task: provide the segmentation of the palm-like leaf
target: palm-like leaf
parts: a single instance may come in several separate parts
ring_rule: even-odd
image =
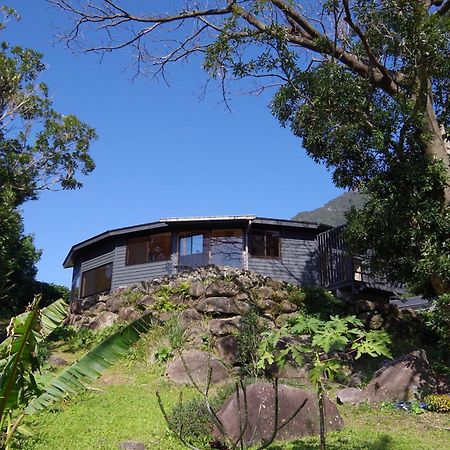
[[[40,396],[31,401],[25,410],[26,415],[36,413],[45,409],[54,402],[62,399],[72,394],[78,393],[86,388],[86,384],[91,382],[98,378],[103,372],[114,364],[119,359],[126,354],[132,345],[139,340],[141,333],[147,332],[150,328],[153,322],[153,318],[149,313],[131,323],[119,331],[115,333],[99,344],[69,367],[64,370],[44,387],[44,391]]]

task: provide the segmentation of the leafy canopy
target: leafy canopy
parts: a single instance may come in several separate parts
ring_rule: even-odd
[[[271,88],[276,91],[270,106],[275,117],[300,138],[306,151],[312,158],[330,169],[336,186],[363,191],[368,201],[360,212],[351,214],[348,235],[354,252],[367,256],[373,268],[395,280],[408,281],[420,292],[434,295],[450,291],[449,249],[447,244],[449,234],[450,180],[450,152],[445,130],[450,127],[450,0],[250,0],[230,0],[187,2],[182,8],[175,5],[149,5],[150,11],[139,11],[139,5],[110,0],[96,0],[86,3],[69,0],[53,0],[54,4],[73,16],[74,26],[66,35],[68,43],[89,51],[106,52],[132,47],[139,67],[165,77],[168,64],[183,61],[195,54],[204,54],[204,67],[211,77],[219,80],[226,102],[228,89],[236,79],[251,79],[256,82],[249,90],[259,93]]]

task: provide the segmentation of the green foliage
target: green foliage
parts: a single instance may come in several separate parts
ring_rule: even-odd
[[[0,448],[9,448],[9,443],[21,422],[23,415],[18,415],[18,410],[24,408],[40,391],[35,375],[40,368],[42,362],[39,358],[39,344],[55,330],[66,316],[67,312],[67,304],[60,300],[41,310],[39,308],[40,297],[36,296],[28,312],[12,318],[8,330],[8,336],[0,345]]]
[[[345,306],[343,301],[338,299],[329,291],[323,288],[309,287],[304,287],[303,289],[305,298],[304,299],[304,312],[308,315],[316,315],[323,320],[327,320],[334,315],[340,315],[343,313]]]
[[[33,293],[39,292],[43,285],[34,285],[36,270],[35,264],[39,260],[41,252],[34,247],[33,236],[24,234],[20,206],[27,200],[36,199],[41,190],[74,189],[82,186],[77,176],[93,171],[95,165],[89,154],[90,142],[96,138],[95,130],[72,115],[63,115],[53,109],[52,98],[45,83],[39,82],[39,78],[45,68],[41,54],[34,50],[1,42],[0,47],[0,291],[1,310],[8,314],[16,314],[33,300]],[[3,8],[3,13],[9,16],[17,16],[11,8]],[[50,292],[45,288],[44,300]],[[49,302],[56,297],[49,295]],[[0,27],[5,27],[6,21]]]
[[[444,294],[436,299],[433,310],[426,315],[427,319],[427,325],[438,335],[438,344],[446,353],[450,347],[450,294]]]
[[[303,363],[305,354],[312,356],[312,368],[310,372],[311,381],[316,384],[323,379],[334,379],[340,372],[342,365],[339,354],[355,355],[356,360],[365,354],[372,356],[383,355],[390,358],[392,357],[388,349],[390,338],[386,332],[376,331],[364,331],[362,322],[354,316],[341,317],[333,316],[327,322],[315,317],[298,314],[294,319],[278,330],[264,334],[264,339],[260,346],[260,359],[257,366],[263,368],[272,364],[282,367],[290,356],[299,365]],[[288,337],[293,337],[306,334],[311,336],[311,344],[295,344],[282,339]],[[278,345],[283,341],[284,345]]]
[[[200,397],[194,397],[188,400],[184,401],[181,393],[178,401],[168,415],[168,418],[171,429],[177,431],[181,429],[184,440],[190,444],[202,448],[206,448],[208,443],[212,441],[213,421],[209,412],[204,398]],[[226,385],[212,395],[209,404],[213,411],[218,411],[224,402],[236,389],[234,385]]]
[[[446,394],[434,394],[427,396],[424,400],[427,404],[427,408],[432,411],[443,413],[450,413],[450,395]]]
[[[236,335],[238,345],[237,360],[242,369],[246,375],[252,378],[257,378],[259,370],[257,366],[258,362],[258,352],[261,340],[261,334],[265,332],[267,328],[261,320],[260,316],[254,308],[252,308],[241,316],[240,328]]]
[[[158,311],[163,311],[167,312],[174,311],[179,311],[185,309],[186,307],[183,303],[179,303],[175,304],[171,298],[175,296],[182,300],[187,300],[190,298],[189,289],[189,283],[184,282],[175,287],[172,287],[168,285],[163,285],[155,292],[153,294],[157,301],[152,307],[154,309]]]
[[[140,339],[140,334],[148,331],[152,324],[153,320],[151,315],[146,315],[125,326],[120,330],[110,336],[97,345],[77,361],[65,369],[48,383],[43,389],[43,392],[36,398],[31,401],[24,410],[26,414],[33,414],[41,411],[45,409],[54,402],[75,394],[86,389],[86,384],[91,382],[99,377],[103,372],[114,364],[122,357],[126,354],[131,346]]]
[[[172,347],[168,346],[162,346],[157,348],[154,355],[155,359],[158,363],[164,363],[166,362],[173,357]]]

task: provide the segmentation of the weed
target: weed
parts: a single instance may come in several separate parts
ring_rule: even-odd
[[[169,359],[173,357],[172,347],[168,346],[160,346],[162,347],[158,347],[156,351],[154,356],[156,361],[159,363],[164,363],[168,361]]]

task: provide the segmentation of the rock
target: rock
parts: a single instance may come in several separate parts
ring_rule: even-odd
[[[120,310],[118,314],[119,320],[126,322],[131,322],[138,319],[140,316],[141,318],[141,313],[140,313],[130,306],[129,306]]]
[[[91,322],[89,324],[89,328],[100,330],[108,327],[113,325],[118,319],[118,315],[110,311],[103,311]]]
[[[279,327],[283,326],[285,322],[296,317],[297,315],[297,313],[290,313],[288,314],[281,314],[276,318],[275,323],[275,324]]]
[[[215,319],[211,320],[208,324],[208,328],[213,335],[218,336],[223,336],[238,332],[241,326],[241,317],[239,316],[232,317],[223,319]]]
[[[232,298],[228,297],[208,297],[199,301],[195,307],[197,311],[204,313],[218,314],[237,315],[242,314],[249,311],[250,307],[248,304],[241,301],[237,301]]]
[[[279,378],[296,380],[304,384],[310,384],[309,381],[308,372],[307,368],[299,366],[293,363],[287,362],[283,368],[278,371],[278,376]]]
[[[156,316],[159,321],[163,323],[164,323],[170,320],[174,315],[174,313],[169,311],[160,311]]]
[[[106,303],[102,302],[98,302],[92,309],[91,307],[91,311],[93,310],[97,314],[103,311],[106,311],[107,309]]]
[[[118,447],[121,450],[147,450],[147,446],[143,443],[139,442],[127,441],[123,441],[125,442],[120,443]]]
[[[223,280],[219,280],[221,281],[214,282],[209,285],[206,290],[206,296],[211,297],[231,297],[237,295],[239,292],[239,288],[233,283],[227,282]]]
[[[79,300],[79,307],[80,311],[84,311],[88,309],[89,309],[95,305],[96,305],[98,298],[95,296],[91,296],[83,299]]]
[[[383,317],[379,314],[375,314],[370,318],[369,325],[368,323],[369,328],[373,330],[377,330],[381,328],[384,322]]]
[[[180,327],[184,330],[186,330],[192,325],[196,322],[202,319],[202,316],[194,309],[189,309],[182,311],[179,318],[179,323]]]
[[[61,367],[69,365],[69,362],[63,358],[57,356],[51,355],[48,359],[47,361],[53,366],[56,367]]]
[[[271,288],[275,291],[277,291],[282,290],[284,286],[284,282],[280,280],[270,279],[269,277],[266,282],[267,287]]]
[[[195,326],[192,326],[186,330],[184,334],[185,339],[189,342],[192,347],[199,347],[203,345],[205,345],[207,337],[208,336],[202,328],[199,328]]]
[[[182,353],[183,361],[180,356],[173,359],[167,366],[167,375],[171,381],[177,384],[191,384],[191,380],[185,367],[186,366],[190,375],[196,383],[206,385],[209,368],[212,368],[211,381],[212,384],[218,383],[230,377],[224,365],[214,357],[206,352],[198,350],[189,350]]]
[[[265,311],[272,310],[272,311],[278,308],[278,307],[277,303],[272,300],[268,299],[257,299],[256,302],[256,306],[262,310]]]
[[[204,295],[206,291],[206,289],[204,285],[201,281],[195,281],[190,284],[189,288],[189,292],[190,296],[194,298],[198,298]]]
[[[233,365],[237,363],[238,357],[238,342],[236,336],[230,335],[224,336],[219,338],[215,340],[215,345],[222,359],[227,363]]]
[[[287,300],[285,300],[279,305],[280,311],[281,313],[285,314],[289,314],[294,312],[297,311],[297,306],[293,303]]]
[[[401,357],[387,364],[376,372],[374,377],[363,391],[363,399],[371,403],[376,403],[385,401],[410,400],[417,398],[420,399],[429,393],[433,392],[436,387],[436,381],[432,373],[425,351],[420,349],[409,354]]]
[[[279,407],[278,411],[279,425],[290,419],[302,403],[306,400],[304,407],[288,424],[278,431],[276,439],[281,440],[290,440],[319,433],[319,415],[316,394],[286,385],[279,385],[278,390]],[[243,441],[246,446],[258,444],[270,437],[273,432],[275,412],[275,390],[272,384],[266,383],[255,383],[246,387],[246,396],[248,408],[248,422],[243,435]],[[245,411],[242,390],[238,402],[236,393],[232,394],[225,402],[217,414],[219,419],[223,425],[228,437],[234,441],[238,440],[241,434],[240,418],[245,417]],[[325,418],[327,431],[334,431],[343,429],[343,421],[338,412],[335,404],[325,397]],[[219,441],[222,437],[216,428],[213,434]]]
[[[123,298],[114,296],[109,298],[106,301],[106,305],[109,311],[115,313],[117,313],[125,304],[125,302]]]
[[[150,309],[156,304],[158,300],[154,297],[150,295],[147,295],[142,298],[136,301],[136,305],[145,309]]]
[[[240,292],[233,298],[237,301],[248,302],[250,300],[249,295],[245,292]]]
[[[274,291],[270,287],[266,286],[262,286],[252,290],[253,297],[257,303],[258,300],[272,300],[272,298]]]
[[[336,397],[338,404],[346,404],[344,403],[353,404],[357,404],[361,402],[363,397],[363,392],[362,390],[358,388],[351,387],[349,388],[340,389],[336,394]]]

